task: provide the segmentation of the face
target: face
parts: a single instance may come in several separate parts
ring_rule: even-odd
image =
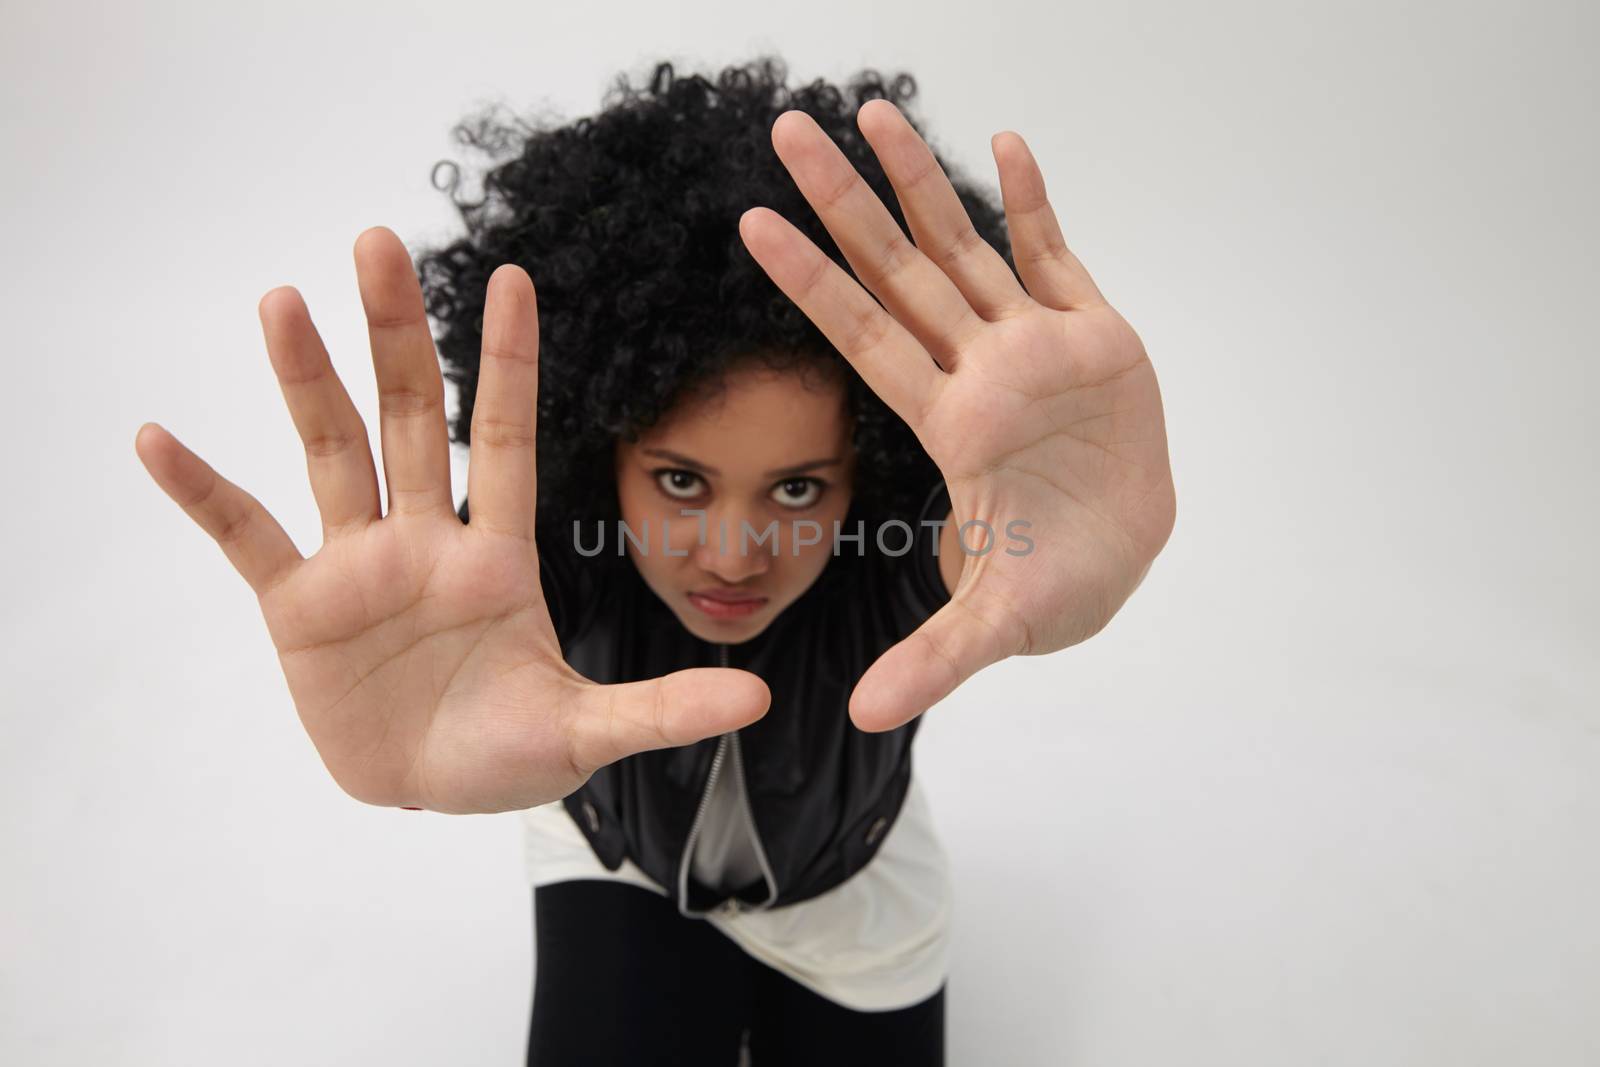
[[[690,632],[708,641],[737,644],[755,637],[815,581],[832,556],[834,521],[842,522],[849,506],[855,461],[842,377],[744,364],[728,370],[721,392],[700,391],[684,399],[636,441],[617,441],[616,478],[621,515],[633,538],[645,542],[645,551],[626,537],[627,551],[644,580]],[[683,514],[683,509],[702,509],[705,515]]]

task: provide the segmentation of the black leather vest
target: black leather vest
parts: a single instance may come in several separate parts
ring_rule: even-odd
[[[939,574],[937,521],[948,515],[949,497],[942,482],[933,487],[916,522],[885,526],[879,545],[878,527],[851,510],[840,527],[840,547],[816,580],[761,633],[740,645],[708,642],[690,633],[642,579],[632,561],[617,554],[617,531],[607,529],[603,552],[591,558],[579,554],[570,535],[540,543],[541,585],[567,662],[578,672],[599,683],[636,681],[692,666],[726,666],[754,672],[765,681],[773,697],[768,713],[750,727],[685,746],[637,753],[601,768],[563,802],[602,864],[614,871],[626,856],[674,896],[681,912],[694,917],[720,907],[781,907],[821,894],[858,872],[872,858],[900,809],[910,783],[912,742],[921,718],[888,732],[864,733],[849,720],[848,701],[855,684],[876,659],[950,599]],[[691,875],[689,856],[715,773],[739,777],[753,821],[764,878],[731,894],[713,891]],[[582,544],[590,550],[600,535],[592,522],[582,533]],[[898,554],[913,531],[912,547]]]

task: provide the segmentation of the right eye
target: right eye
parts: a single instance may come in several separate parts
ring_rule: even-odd
[[[690,471],[678,469],[666,469],[655,472],[657,484],[667,496],[677,499],[691,499],[700,494],[702,483],[700,476]]]

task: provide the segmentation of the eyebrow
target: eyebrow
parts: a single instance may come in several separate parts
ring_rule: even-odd
[[[643,448],[641,452],[667,459],[693,470],[717,476],[722,473],[715,468],[701,463],[688,456],[665,449],[655,448]],[[820,467],[841,463],[843,458],[836,456],[811,460],[795,465],[767,471],[765,475],[769,477],[798,474]]]

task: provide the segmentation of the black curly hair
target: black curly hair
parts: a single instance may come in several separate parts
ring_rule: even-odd
[[[840,88],[820,79],[788,89],[784,60],[768,54],[710,75],[681,75],[670,62],[657,62],[646,86],[618,75],[599,112],[562,126],[501,117],[496,104],[456,125],[455,139],[491,158],[477,201],[459,200],[460,167],[446,159],[434,166],[434,185],[449,194],[466,227],[466,235],[418,256],[417,269],[447,379],[460,390],[451,439],[469,447],[487,279],[503,262],[519,263],[535,281],[540,331],[537,445],[539,528],[564,529],[572,519],[609,521],[618,517],[615,492],[596,492],[596,486],[614,486],[614,449],[618,436],[634,439],[691,389],[715,389],[729,366],[748,359],[779,368],[821,364],[843,375],[857,461],[852,503],[857,515],[911,520],[940,474],[908,426],[867,385],[802,312],[776,287],[744,246],[736,222],[748,208],[762,204],[780,213],[853,276],[848,264],[771,147],[770,128],[784,110],[801,109],[817,120],[905,230],[905,218],[877,157],[856,126],[855,113],[869,98],[888,98],[924,133],[906,107],[917,91],[913,77],[861,71]],[[1002,211],[990,194],[962,178],[934,149],[977,230],[1015,270]]]

